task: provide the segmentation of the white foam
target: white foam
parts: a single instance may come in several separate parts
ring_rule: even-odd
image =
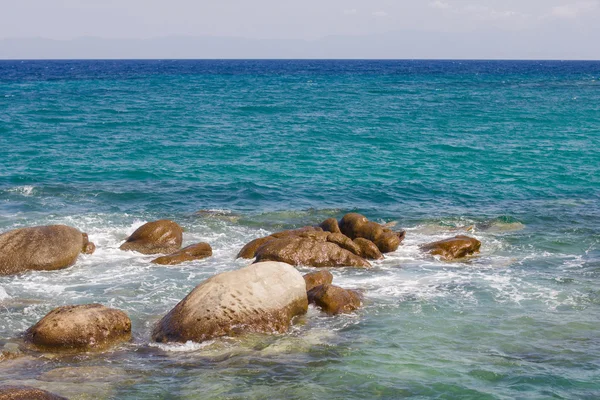
[[[213,340],[200,343],[189,341],[183,344],[177,343],[164,344],[160,343],[149,343],[149,346],[158,348],[163,351],[170,352],[192,352],[200,350],[212,345],[214,342]]]
[[[17,193],[22,195],[25,196],[29,196],[33,195],[36,188],[34,186],[28,185],[24,185],[26,186],[20,186],[13,188],[7,190],[10,192]]]
[[[3,301],[11,298],[11,295],[10,297],[2,286],[0,286],[0,301]]]

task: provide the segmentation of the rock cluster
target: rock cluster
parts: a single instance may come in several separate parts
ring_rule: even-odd
[[[297,266],[328,267],[349,267],[368,268],[372,265],[366,260],[379,260],[383,258],[383,253],[395,252],[404,238],[405,232],[395,232],[377,223],[370,221],[361,214],[352,213],[344,216],[339,222],[335,218],[330,218],[324,221],[318,226],[310,226],[294,230],[283,231],[261,238],[255,239],[243,247],[238,254],[238,258],[256,258],[256,262],[269,261],[277,261],[284,262]]]

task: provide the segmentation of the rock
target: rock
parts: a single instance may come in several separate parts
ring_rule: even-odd
[[[348,237],[340,233],[329,233],[326,238],[326,241],[332,243],[336,244],[340,247],[351,252],[356,255],[365,258],[361,254],[361,250],[359,246],[355,243]]]
[[[23,386],[0,386],[0,400],[67,400],[66,398],[59,396],[43,390],[31,387]]]
[[[33,326],[26,331],[25,340],[44,351],[77,351],[100,350],[130,339],[131,335],[131,322],[129,318],[124,312],[97,304],[87,304],[89,305],[65,306],[54,309]]]
[[[143,225],[132,234],[120,248],[122,250],[130,250],[139,252],[143,254],[156,254],[160,253],[167,254],[172,253],[180,249],[182,244],[182,239],[183,229],[175,222],[168,220],[160,220],[158,221],[150,222]]]
[[[310,304],[314,304],[319,307],[328,314],[333,315],[350,312],[360,307],[361,303],[360,297],[356,291],[348,290],[329,284],[324,284],[315,287],[310,290],[307,295]]]
[[[481,245],[481,241],[467,236],[460,235],[455,237],[427,244],[421,246],[421,250],[425,251],[432,255],[438,255],[447,260],[452,260],[461,258],[478,253]]]
[[[177,342],[184,343],[188,341],[200,342],[223,336],[230,336],[245,333],[267,333],[287,331],[294,317],[306,313],[308,307],[305,281],[297,270],[288,264],[272,262],[254,264],[238,270],[219,274],[210,278],[199,285],[158,322],[152,336],[155,341],[164,343],[169,342]]]
[[[307,292],[314,288],[314,287],[319,286],[325,284],[331,284],[333,280],[333,276],[330,272],[325,270],[309,273],[303,276],[306,284],[306,290]]]
[[[92,254],[95,248],[94,244],[89,242],[87,235],[74,228],[62,225],[53,225],[24,228],[10,231],[0,235],[0,276],[9,275],[31,270],[54,270],[63,269],[73,265],[80,253]]]
[[[361,214],[353,213],[345,215],[340,222],[339,225],[341,232],[352,239],[360,238],[364,238],[373,242],[383,254],[396,251],[399,246],[401,241],[397,234],[375,222],[368,221],[368,219]]]
[[[368,268],[372,266],[364,259],[344,249],[333,243],[320,241],[310,238],[290,236],[269,241],[258,249],[256,255],[256,262],[271,261],[275,261],[284,262],[296,266],[329,267],[342,267],[344,266]]]
[[[156,259],[150,262],[162,265],[174,265],[189,261],[198,260],[212,256],[212,250],[211,246],[207,243],[199,243],[187,247],[169,255],[156,258]]]
[[[371,241],[367,239],[361,238],[355,238],[354,243],[359,247],[360,251],[359,255],[364,258],[370,260],[380,260],[384,258],[384,257],[375,244]]]
[[[256,253],[257,249],[269,241],[276,238],[280,238],[292,236],[296,236],[313,232],[321,232],[322,234],[322,229],[317,227],[308,226],[302,228],[291,230],[281,231],[265,237],[255,239],[244,246],[240,251],[237,256],[237,258],[251,259],[256,257]]]
[[[238,254],[237,257],[238,258],[250,259],[255,258],[257,249],[267,242],[273,239],[271,235],[266,237],[259,238],[250,242],[243,247]]]
[[[0,362],[7,360],[11,360],[19,358],[23,356],[23,354],[20,349],[18,344],[12,343],[6,343],[0,351]]]
[[[333,233],[341,233],[338,223],[338,221],[334,218],[328,218],[319,225],[320,228],[324,231],[330,232]]]

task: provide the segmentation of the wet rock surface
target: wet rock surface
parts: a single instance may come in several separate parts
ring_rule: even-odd
[[[212,256],[212,250],[211,246],[207,243],[200,243],[188,246],[174,253],[165,256],[159,257],[150,262],[161,265],[175,265],[180,264],[186,262],[207,258]]]
[[[146,223],[136,230],[132,235],[127,238],[126,242],[121,245],[120,249],[126,251],[135,251],[144,254],[157,254],[161,253],[166,254],[172,253],[180,249],[182,244],[183,229],[175,222],[168,220],[160,220],[152,222]]]
[[[481,246],[481,242],[474,238],[462,235],[451,238],[427,244],[421,246],[421,250],[432,255],[438,255],[442,258],[449,261],[462,258],[473,255],[478,253]]]

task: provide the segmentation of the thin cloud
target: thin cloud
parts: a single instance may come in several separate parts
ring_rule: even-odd
[[[356,15],[358,13],[356,9],[347,9],[342,12],[346,15]]]
[[[451,7],[450,4],[439,0],[437,0],[432,2],[428,5],[432,8],[439,9],[448,9]]]
[[[550,14],[551,16],[561,18],[575,18],[583,13],[591,11],[599,7],[599,1],[585,1],[583,2],[579,2],[558,6],[552,8]]]
[[[376,11],[372,13],[373,16],[380,17],[384,17],[388,15],[388,13],[384,11]]]

